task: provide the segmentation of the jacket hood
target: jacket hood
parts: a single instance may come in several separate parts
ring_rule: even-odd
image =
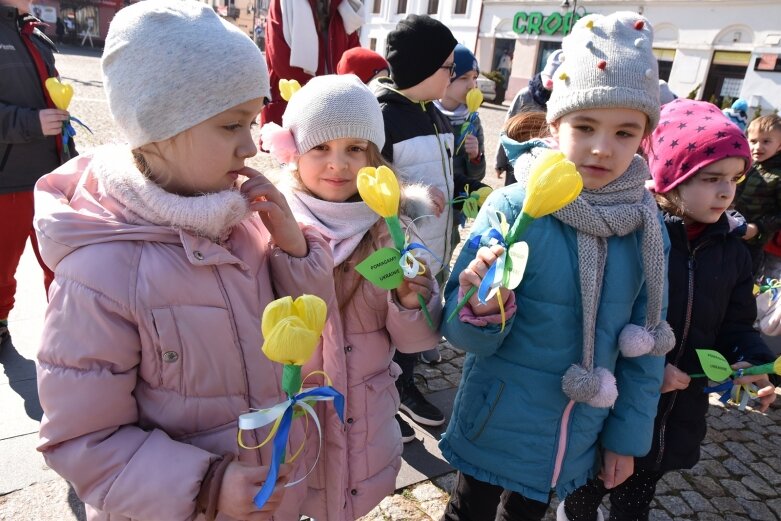
[[[53,270],[62,259],[76,249],[87,245],[117,241],[142,241],[178,244],[184,243],[183,234],[205,237],[215,241],[226,238],[232,227],[247,216],[247,203],[238,191],[231,190],[194,197],[185,197],[169,193],[144,177],[136,168],[129,149],[119,146],[106,146],[77,157],[39,180],[35,189],[35,217],[34,224],[43,261]]]
[[[399,92],[399,88],[395,84],[391,78],[387,77],[382,77],[373,81],[370,86],[372,90],[377,98],[379,103],[389,103],[416,104],[412,100],[406,97]]]
[[[744,217],[738,212],[734,210],[728,210],[714,223],[706,227],[702,234],[693,242],[698,242],[708,237],[723,236],[721,237],[733,236],[740,238],[745,235],[747,223]],[[663,211],[663,217],[668,229],[669,234],[673,240],[677,239],[684,242],[687,242],[685,226],[682,218]]]

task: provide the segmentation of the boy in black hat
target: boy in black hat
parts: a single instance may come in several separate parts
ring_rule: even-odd
[[[397,175],[405,181],[428,185],[437,214],[415,221],[420,237],[439,260],[433,259],[430,268],[441,273],[436,277],[440,283],[444,282],[452,250],[451,242],[453,209],[445,203],[453,192],[453,164],[454,136],[450,123],[430,101],[443,98],[455,71],[454,52],[457,42],[448,28],[437,20],[424,15],[407,15],[388,36],[386,57],[391,67],[390,78],[379,78],[375,84],[375,91],[383,111],[386,139],[382,154],[392,164]],[[397,353],[394,359],[404,371],[397,382],[401,400],[400,408],[415,421],[423,425],[436,426],[444,424],[444,416],[440,410],[426,400],[414,384],[414,368],[416,356]],[[414,430],[397,415],[405,443],[414,439]]]

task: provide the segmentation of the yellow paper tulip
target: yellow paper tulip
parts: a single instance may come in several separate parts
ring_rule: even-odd
[[[566,159],[562,152],[551,150],[545,150],[542,155],[537,158],[532,165],[522,212],[535,219],[552,213],[562,208],[572,202],[581,193],[583,186],[582,178],[577,171],[574,163]]]
[[[466,102],[467,108],[469,112],[476,112],[479,108],[483,102],[484,98],[482,93],[479,88],[472,88],[467,92],[466,97]]]
[[[486,187],[482,187],[472,193],[475,193],[479,195],[477,202],[480,207],[484,204],[487,198],[492,192],[492,188],[488,186],[484,186]]]
[[[357,178],[357,188],[362,198],[370,208],[382,217],[386,219],[397,215],[399,206],[400,190],[397,178],[394,172],[386,166],[381,166],[377,168],[371,167],[365,167],[359,170]]]
[[[279,87],[280,95],[285,101],[289,101],[296,92],[301,89],[301,85],[297,80],[293,79],[294,80],[281,79],[279,82]]]
[[[52,100],[57,108],[61,110],[67,110],[74,93],[72,85],[62,83],[56,78],[52,77],[45,80],[45,86]]]
[[[317,296],[309,295],[303,295],[294,300],[289,296],[273,301],[265,308],[262,319],[262,330],[264,338],[264,343],[262,349],[265,355],[271,360],[282,364],[303,365],[311,356],[318,344],[325,324],[327,309],[325,302]]]

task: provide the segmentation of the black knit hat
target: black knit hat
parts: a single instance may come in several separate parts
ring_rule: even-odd
[[[386,58],[391,67],[391,77],[396,85],[401,89],[405,89],[415,86],[434,74],[443,64],[458,43],[449,29],[442,23],[428,16],[411,14],[399,22],[395,29],[389,33],[387,39]]]

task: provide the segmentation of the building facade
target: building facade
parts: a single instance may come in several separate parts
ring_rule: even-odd
[[[737,97],[745,98],[753,112],[758,108],[765,113],[781,107],[781,0],[525,0],[486,0],[484,4],[478,32],[476,51],[481,66],[494,68],[504,49],[510,49],[514,59],[508,89],[508,96],[527,84],[530,78],[542,68],[549,53],[560,47],[562,39],[575,19],[589,13],[607,14],[619,10],[631,10],[642,14],[650,20],[655,29],[654,50],[659,62],[660,77],[668,81],[672,91],[683,98],[693,92],[696,99],[709,100],[721,104]]]
[[[522,88],[543,67],[548,54],[561,47],[561,40],[578,18],[590,13],[606,14],[619,10],[631,10],[642,14],[650,20],[655,30],[654,50],[659,62],[660,77],[668,81],[673,92],[684,98],[693,92],[696,99],[710,100],[720,104],[740,96],[748,101],[753,112],[758,108],[765,113],[781,107],[781,0],[482,0],[405,0],[365,0],[366,23],[361,32],[361,44],[384,54],[386,37],[400,19],[411,13],[432,15],[450,27],[456,39],[474,51],[483,71],[496,70],[505,49],[513,57],[507,92],[508,98]]]

